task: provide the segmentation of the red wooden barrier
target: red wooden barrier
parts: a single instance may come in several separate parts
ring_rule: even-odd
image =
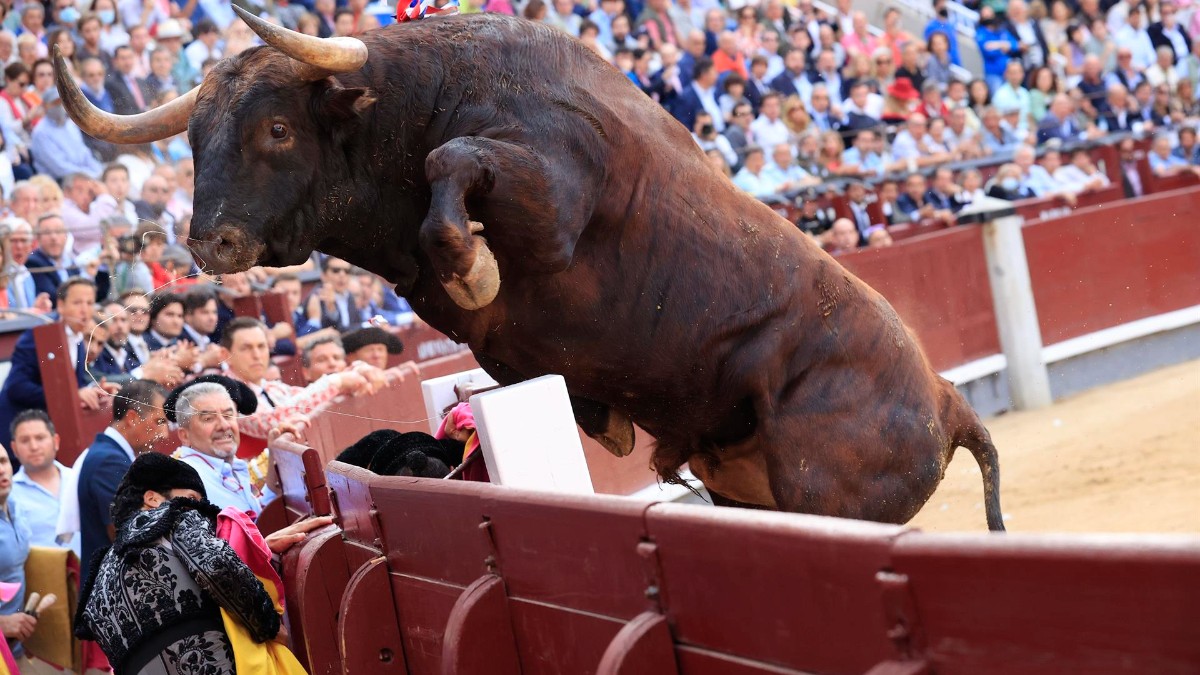
[[[1135,320],[1200,304],[1200,284],[1196,282],[1200,267],[1200,241],[1192,215],[1200,206],[1200,188],[1191,188],[1133,201],[1082,210],[1070,216],[1032,223],[1024,229],[1025,243],[1043,342],[1050,344]]]
[[[47,412],[54,422],[60,441],[57,460],[67,466],[73,465],[78,456],[88,447],[99,433],[112,422],[112,407],[94,411],[81,409],[73,359],[67,347],[66,333],[63,324],[58,322],[39,326],[32,329],[47,406]]]
[[[338,629],[346,673],[650,673],[829,674],[1194,672],[1200,665],[1200,542],[1197,537],[927,535],[900,527],[825,518],[641,502],[607,497],[548,495],[476,483],[380,476],[334,464],[329,474],[349,546],[376,535],[387,556],[363,558],[341,598]]]
[[[998,353],[1000,349],[980,227],[963,226],[906,241],[902,245],[865,251],[837,258],[844,266],[887,298],[905,322],[915,333],[934,367],[942,370]]]
[[[308,516],[325,516],[332,512],[325,480],[324,462],[317,450],[295,443],[289,434],[270,444],[270,457],[279,485],[279,496],[268,508],[278,505],[281,518],[281,527],[289,525]],[[259,516],[259,530],[266,531],[263,525],[263,516]]]
[[[1027,221],[1056,217],[1069,214],[1075,210],[1098,205],[1111,204],[1124,199],[1124,191],[1119,181],[1104,188],[1083,193],[1076,195],[1076,203],[1073,207],[1064,199],[1059,196],[1015,201],[1013,205],[1019,214]]]

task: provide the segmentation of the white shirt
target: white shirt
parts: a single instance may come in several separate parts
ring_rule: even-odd
[[[698,83],[693,82],[692,86],[697,94],[704,110],[712,116],[714,128],[719,132],[724,130],[725,124],[721,109],[717,101],[716,92],[715,87],[707,89],[702,88]]]
[[[851,98],[845,99],[842,104],[842,108],[845,113],[853,112],[867,116],[877,120],[881,120],[884,102],[883,97],[874,93],[868,93],[866,104],[861,108],[856,105]]]
[[[921,151],[916,140],[906,128],[897,134],[893,141],[891,149],[893,157],[898,160],[918,159],[921,155]]]
[[[1156,60],[1155,50],[1146,29],[1135,29],[1127,24],[1114,35],[1114,42],[1119,45],[1124,45],[1130,47],[1132,54],[1132,64],[1135,69],[1140,71],[1154,64]]]
[[[1164,36],[1170,40],[1174,49],[1177,63],[1183,60],[1188,55],[1189,51],[1185,40],[1178,27],[1178,25],[1174,28],[1168,29],[1164,24],[1162,32]]]
[[[776,145],[788,143],[790,132],[786,125],[781,118],[771,121],[762,114],[750,124],[755,137],[762,148],[769,154]]]

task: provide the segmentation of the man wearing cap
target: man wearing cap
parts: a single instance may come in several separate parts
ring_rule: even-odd
[[[189,89],[198,84],[200,77],[200,70],[193,67],[190,61],[183,53],[183,44],[192,41],[192,37],[177,19],[169,19],[159,24],[155,37],[159,48],[165,48],[169,53],[173,63],[170,73],[180,93]]]
[[[372,326],[353,331],[344,335],[342,340],[347,362],[361,361],[381,370],[387,369],[388,356],[392,354],[400,354],[403,350],[403,344],[397,336],[381,328]]]
[[[56,88],[50,88],[42,96],[42,104],[45,109],[45,118],[33,129],[30,148],[37,172],[47,174],[60,181],[69,174],[80,173],[98,179],[103,169],[101,164],[86,146],[81,131],[68,117]]]
[[[179,437],[182,445],[174,456],[193,467],[203,481],[208,500],[221,508],[232,507],[256,518],[263,508],[247,463],[236,456],[240,440],[238,416],[253,414],[257,408],[257,400],[253,392],[244,384],[220,375],[208,375],[181,386],[172,392],[165,405],[167,417],[177,423]],[[230,391],[236,392],[236,402]]]

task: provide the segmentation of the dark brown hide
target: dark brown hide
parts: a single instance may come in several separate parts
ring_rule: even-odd
[[[956,445],[971,448],[983,470],[989,527],[1001,529],[996,454],[981,423],[952,386],[937,376],[889,304],[779,216],[713,171],[684,128],[593,52],[553,28],[499,15],[476,13],[394,25],[362,36],[370,55],[364,69],[311,84],[301,82],[286,57],[266,47],[223,62],[203,85],[190,127],[198,174],[192,236],[197,254],[216,270],[301,261],[314,247],[384,275],[432,326],[469,345],[483,366],[505,384],[554,372],[566,377],[581,425],[617,453],[631,446],[630,419],[659,439],[653,464],[669,480],[684,462],[723,498],[794,511],[891,522],[910,520],[936,488]],[[495,300],[471,312],[452,301],[442,283],[470,273],[485,239],[498,261],[500,286]],[[275,123],[286,126],[285,139],[272,137]]]

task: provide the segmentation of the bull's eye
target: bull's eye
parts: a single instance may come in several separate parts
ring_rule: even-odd
[[[288,133],[287,128],[283,124],[275,123],[271,128],[271,134],[273,138],[278,139],[282,139],[286,137]]]

